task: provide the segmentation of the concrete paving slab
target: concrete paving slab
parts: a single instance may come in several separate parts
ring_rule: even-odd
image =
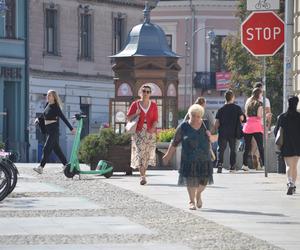
[[[214,185],[208,187],[203,194],[203,208],[196,211],[188,211],[188,196],[186,188],[177,186],[178,175],[177,171],[148,171],[148,184],[144,186],[139,185],[139,177],[130,177],[104,179],[104,181],[117,186],[143,195],[153,199],[187,211],[239,231],[269,242],[285,249],[300,249],[300,245],[298,233],[300,229],[300,195],[298,194],[291,196],[286,196],[286,175],[270,174],[268,178],[264,177],[264,172],[260,172],[252,171],[249,173],[240,172],[232,174],[227,171],[221,174],[214,174]]]
[[[118,217],[104,216],[102,217],[31,217],[27,218],[23,217],[13,218],[0,218],[0,235],[4,236],[23,235],[78,235],[101,234],[154,234],[154,232],[141,225],[132,222],[124,217]]]
[[[35,245],[23,246],[13,245],[1,246],[1,250],[83,250],[81,249],[88,250],[191,250],[191,249],[182,245],[169,244],[157,243],[149,243],[147,244],[108,244],[86,245],[66,245],[68,244],[60,245]]]
[[[20,175],[19,173],[18,180],[29,179],[37,179],[37,177],[35,177],[35,176],[23,173],[21,173]]]
[[[50,192],[48,193],[55,192],[64,192],[64,189],[60,187],[50,184],[43,183],[37,182],[30,182],[18,181],[17,184],[16,188],[14,189],[14,193],[37,193]]]
[[[0,207],[0,211],[23,210],[67,210],[76,209],[80,210],[87,209],[98,209],[103,208],[98,205],[83,198],[75,197],[22,197],[20,198],[7,198],[1,203]]]

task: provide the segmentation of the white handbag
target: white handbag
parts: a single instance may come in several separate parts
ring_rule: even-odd
[[[130,134],[134,134],[136,131],[137,124],[139,120],[139,116],[137,116],[137,117],[132,120],[133,121],[128,121],[125,127],[125,129],[126,133]]]

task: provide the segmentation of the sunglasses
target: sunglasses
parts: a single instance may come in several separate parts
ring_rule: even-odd
[[[150,94],[152,92],[148,90],[142,90],[143,94],[144,93]]]

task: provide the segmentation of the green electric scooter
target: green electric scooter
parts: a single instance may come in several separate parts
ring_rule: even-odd
[[[68,178],[73,178],[76,174],[79,175],[79,179],[81,174],[90,174],[103,175],[107,178],[111,177],[113,173],[113,168],[111,163],[107,161],[101,160],[98,162],[96,170],[92,170],[82,171],[80,168],[80,166],[78,158],[78,153],[80,145],[80,137],[83,126],[83,119],[87,117],[86,115],[80,114],[76,114],[75,117],[78,122],[78,125],[73,145],[71,155],[70,161],[66,166],[64,170],[64,175]]]

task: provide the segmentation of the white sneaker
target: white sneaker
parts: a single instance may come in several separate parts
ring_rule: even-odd
[[[34,168],[33,169],[33,170],[40,174],[44,173],[43,172],[43,167],[39,166]]]
[[[245,171],[249,171],[249,170],[248,166],[243,165],[241,169],[241,170]]]

